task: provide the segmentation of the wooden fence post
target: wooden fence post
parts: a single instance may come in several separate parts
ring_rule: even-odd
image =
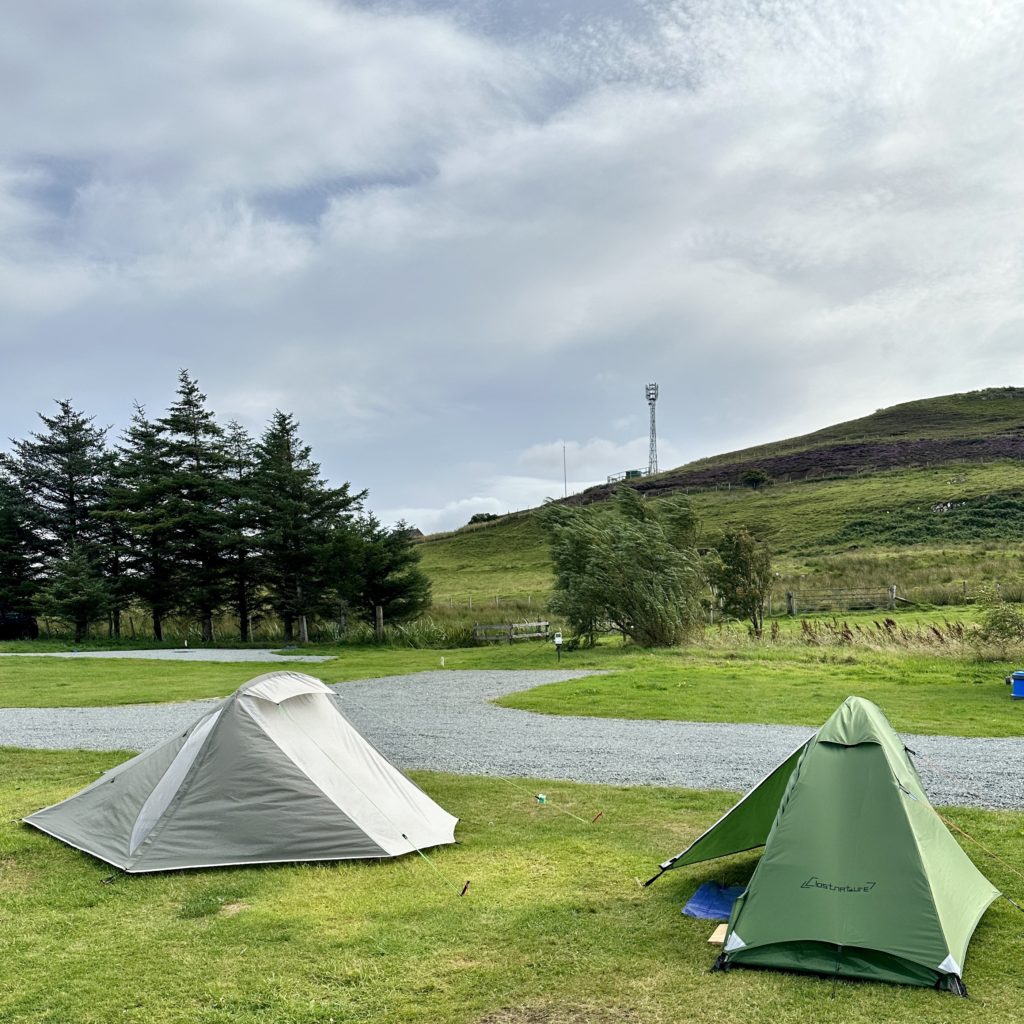
[[[791,591],[787,591],[785,595],[786,599],[786,612],[788,616],[796,616],[796,602],[794,593]]]
[[[382,641],[384,637],[384,622],[383,607],[378,604],[375,608],[375,635],[378,642]]]

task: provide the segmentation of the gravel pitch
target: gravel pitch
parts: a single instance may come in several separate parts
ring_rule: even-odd
[[[551,716],[497,707],[489,702],[500,696],[546,683],[584,676],[586,671],[433,671],[335,685],[346,714],[375,745],[401,767],[484,775],[523,776],[623,785],[665,785],[704,789],[747,790],[815,731],[807,727],[630,720]],[[40,748],[143,749],[190,723],[216,701],[197,701],[189,703],[72,709],[0,709],[0,745]],[[1024,788],[1020,783],[1020,766],[1024,761],[1024,739],[984,739],[932,736],[907,736],[927,791],[935,803],[993,808],[1024,809]]]

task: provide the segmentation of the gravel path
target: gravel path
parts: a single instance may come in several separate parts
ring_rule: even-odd
[[[484,775],[529,776],[626,785],[648,784],[738,790],[751,787],[814,731],[806,727],[629,720],[550,716],[493,706],[492,698],[545,683],[584,676],[587,672],[527,671],[438,671],[339,684],[335,687],[350,718],[369,739],[400,766]],[[143,749],[197,718],[213,700],[186,703],[95,708],[49,709],[0,709],[0,745],[42,748]],[[926,788],[935,803],[1024,810],[1020,765],[1024,764],[1024,739],[982,739],[929,736],[905,737],[918,756],[917,763]]]
[[[276,663],[291,662],[318,663],[332,660],[331,656],[293,655],[281,655],[270,649],[206,649],[184,648],[176,649],[129,650],[18,653],[14,652],[0,652],[0,657],[52,657],[78,659],[126,659],[192,661],[207,662],[267,662]]]

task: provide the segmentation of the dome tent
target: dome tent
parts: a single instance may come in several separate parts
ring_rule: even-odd
[[[453,842],[456,820],[385,759],[347,720],[333,691],[318,679],[295,672],[276,672],[248,681],[180,733],[107,772],[81,792],[25,818],[25,823],[130,873],[261,863],[392,857]]]
[[[968,943],[982,915],[999,893],[968,858],[930,804],[905,747],[877,705],[851,696],[812,738],[788,758],[685,851],[663,863],[660,872],[764,846],[764,852],[746,888],[734,904],[717,967],[766,967],[940,988],[966,995],[961,976]]]

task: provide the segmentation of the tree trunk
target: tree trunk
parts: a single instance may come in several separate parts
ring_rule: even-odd
[[[121,639],[121,611],[119,608],[115,608],[112,613],[112,631],[114,639]]]
[[[294,620],[290,614],[286,614],[282,616],[282,621],[284,633],[284,640],[287,642],[292,642],[294,635]]]
[[[213,642],[212,612],[208,610],[204,610],[201,619],[202,642]]]
[[[237,562],[237,576],[236,609],[239,619],[240,638],[242,642],[248,642],[250,635],[250,612],[248,566],[247,554],[243,551],[239,551]]]
[[[83,617],[77,617],[75,623],[75,628],[74,639],[75,643],[81,643],[86,637],[88,629],[88,620]]]
[[[304,608],[302,586],[300,581],[296,585],[296,590],[297,606],[299,610],[299,629],[300,641],[303,643],[308,643],[308,631],[307,618]]]
[[[155,609],[152,612],[152,626],[155,640],[162,642],[163,638],[162,625],[162,617],[159,611]]]
[[[248,597],[248,589],[244,581],[240,585],[239,589],[237,607],[239,618],[240,638],[242,642],[248,642],[250,634],[249,625],[249,621],[250,615]]]

